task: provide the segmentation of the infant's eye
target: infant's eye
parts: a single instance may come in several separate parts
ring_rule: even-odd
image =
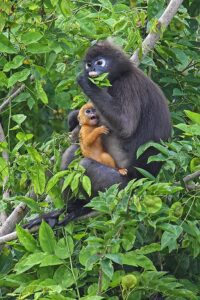
[[[87,64],[86,62],[86,69],[90,68],[92,64],[88,62]]]
[[[105,59],[100,59],[95,63],[98,65],[103,67],[107,64],[106,63]]]

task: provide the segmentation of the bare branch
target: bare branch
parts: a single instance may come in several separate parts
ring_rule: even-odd
[[[16,224],[18,224],[24,217],[27,213],[28,212],[28,208],[26,204],[22,202],[17,206],[6,220],[0,230],[0,237],[8,234],[12,232],[15,228]],[[25,195],[34,199],[36,196],[34,192],[30,192]]]
[[[196,178],[200,178],[200,170],[197,171],[184,177],[183,180],[184,183],[187,190],[199,190],[200,188],[200,186],[195,184],[196,183],[190,184],[188,183]]]
[[[14,232],[7,234],[1,237],[0,238],[0,245],[10,241],[18,239],[17,238],[17,234],[15,230]],[[26,230],[32,233],[37,232],[39,228],[39,226],[36,226],[34,227],[29,230]]]
[[[10,215],[6,220],[0,230],[0,236],[3,236],[7,234],[12,232],[15,228],[16,224],[18,224],[23,218],[26,214],[27,212],[27,208],[26,204],[22,203],[20,203],[13,211]]]
[[[23,84],[12,93],[10,94],[12,95],[8,96],[0,106],[0,112],[6,107],[10,104],[11,100],[15,98],[17,96],[23,91],[24,91],[26,86],[24,85],[26,84]]]
[[[169,24],[172,19],[176,14],[179,8],[183,1],[184,0],[171,0],[161,17],[158,19],[158,23],[157,27],[158,27],[158,33],[150,32],[144,40],[142,44],[142,58],[143,58],[147,55],[149,51],[153,49],[156,43],[159,39],[161,34],[161,28],[166,28]],[[140,62],[139,55],[139,49],[137,49],[132,56],[131,59],[134,63],[137,67],[138,66]]]
[[[0,245],[13,240],[17,239],[17,235],[15,231],[14,232],[0,236]],[[87,219],[99,215],[99,213],[95,211],[93,211],[85,215],[81,216],[78,218],[77,219],[78,221]],[[37,232],[39,228],[39,225],[35,225],[35,226],[28,230],[27,228],[27,230],[32,233],[35,232]]]

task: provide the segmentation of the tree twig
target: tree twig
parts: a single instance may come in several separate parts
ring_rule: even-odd
[[[26,84],[23,84],[13,92],[12,91],[11,95],[6,98],[0,106],[0,112],[6,107],[10,104],[11,100],[15,98],[17,96],[23,91],[24,91],[26,86],[24,85]]]
[[[159,39],[161,34],[161,28],[166,28],[169,24],[172,19],[176,14],[179,8],[183,1],[184,0],[171,0],[161,17],[158,19],[158,23],[157,28],[158,28],[158,32],[150,32],[147,36],[142,43],[142,58],[143,58],[147,55],[149,51],[153,49],[156,43]],[[136,66],[138,66],[140,62],[139,55],[139,49],[137,49],[131,57],[131,59]]]
[[[197,171],[184,177],[183,180],[184,183],[186,188],[189,190],[193,190],[198,189],[200,188],[194,184],[189,184],[187,183],[194,179],[200,177],[200,170]]]

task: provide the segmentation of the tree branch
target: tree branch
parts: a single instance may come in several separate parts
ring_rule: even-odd
[[[6,220],[0,230],[0,237],[8,234],[12,232],[15,228],[16,224],[18,224],[24,217],[27,213],[28,212],[28,208],[26,204],[22,202],[17,206]],[[34,192],[31,192],[27,193],[27,196],[34,199],[36,196]]]
[[[17,234],[14,230],[14,232],[0,236],[0,245],[13,240],[17,239]],[[79,221],[84,220],[89,218],[94,217],[99,215],[99,213],[95,211],[93,211],[85,215],[79,217],[78,220]],[[27,228],[27,230],[32,233],[38,231],[40,225],[35,225],[35,226],[28,230]]]
[[[193,184],[189,184],[187,183],[195,179],[196,178],[200,177],[200,170],[197,171],[184,177],[183,180],[184,183],[187,190],[193,190],[198,189],[200,188],[199,185]]]
[[[153,49],[156,43],[159,39],[161,34],[161,28],[166,28],[169,24],[172,19],[176,14],[179,8],[183,1],[184,0],[171,0],[161,17],[158,19],[158,23],[157,27],[158,27],[158,33],[150,32],[144,40],[142,44],[142,58],[143,58],[147,55],[149,51]],[[140,62],[139,55],[139,49],[137,49],[131,57],[131,59],[136,66],[138,66]]]
[[[11,93],[11,95],[7,97],[4,101],[0,106],[0,112],[6,107],[10,104],[11,100],[15,98],[17,96],[23,91],[24,91],[26,86],[24,85],[26,84],[22,84],[21,86]]]

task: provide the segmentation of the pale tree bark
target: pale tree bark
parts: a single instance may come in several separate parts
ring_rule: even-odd
[[[157,28],[158,28],[158,32],[154,33],[155,32],[150,32],[147,36],[142,43],[142,58],[144,58],[154,47],[156,43],[159,39],[161,34],[161,28],[164,29],[167,27],[172,19],[176,14],[183,1],[184,0],[171,0],[168,5],[161,17],[158,19],[158,23]],[[137,67],[140,63],[139,52],[139,49],[137,49],[131,57],[131,59]]]

